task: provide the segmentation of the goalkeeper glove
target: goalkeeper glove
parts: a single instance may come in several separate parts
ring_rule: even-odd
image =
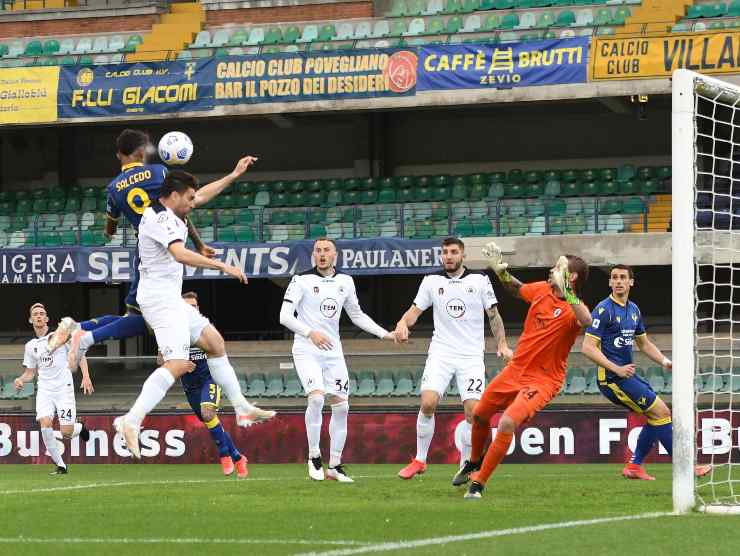
[[[553,281],[563,294],[566,302],[572,305],[577,305],[581,303],[580,299],[576,295],[570,280],[570,272],[568,266],[568,261],[565,256],[561,256],[558,260],[553,271]]]
[[[510,282],[512,278],[508,271],[508,263],[504,262],[500,247],[494,242],[489,242],[481,250],[484,257],[488,259],[488,265],[495,273],[502,282]]]

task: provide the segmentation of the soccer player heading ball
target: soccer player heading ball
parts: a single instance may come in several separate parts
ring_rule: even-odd
[[[483,254],[505,289],[530,304],[523,331],[511,361],[487,387],[475,409],[472,434],[472,449],[470,458],[453,480],[453,485],[460,485],[473,479],[465,498],[480,499],[486,483],[507,452],[516,428],[541,410],[559,393],[565,380],[568,354],[582,328],[592,325],[590,310],[578,298],[588,276],[588,267],[584,260],[574,255],[561,256],[551,270],[547,281],[524,284],[510,274],[499,247],[491,241],[483,249]],[[490,433],[490,419],[498,411],[503,411],[494,440],[484,457],[484,445]]]

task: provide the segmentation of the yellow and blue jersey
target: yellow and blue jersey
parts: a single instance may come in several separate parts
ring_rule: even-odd
[[[626,365],[633,362],[633,347],[635,338],[646,333],[641,313],[637,305],[629,300],[623,304],[610,295],[596,306],[592,313],[592,324],[586,329],[586,335],[594,338],[599,341],[601,350],[610,361],[620,366]],[[612,380],[615,376],[613,373],[606,371],[607,378]]]
[[[181,378],[181,382],[184,392],[193,411],[198,418],[202,421],[201,406],[205,404],[218,408],[220,404],[221,389],[213,380],[211,376],[207,361],[207,356],[205,352],[198,348],[191,348],[189,358],[195,365],[195,369],[192,372],[184,374]]]
[[[146,208],[154,201],[159,198],[161,186],[168,172],[165,166],[158,164],[145,164],[137,162],[123,166],[121,172],[108,186],[107,212],[110,217],[117,220],[122,214],[137,231],[139,223]]]

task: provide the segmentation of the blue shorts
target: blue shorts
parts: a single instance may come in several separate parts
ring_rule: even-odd
[[[199,384],[193,384],[183,388],[188,401],[193,411],[199,420],[203,421],[201,410],[201,405],[208,405],[213,407],[217,410],[220,405],[221,391],[221,387],[216,384],[213,380],[209,378],[200,382]]]
[[[644,414],[653,407],[657,400],[658,396],[646,380],[636,374],[629,378],[602,379],[600,369],[599,375],[598,386],[603,395],[615,404],[626,408],[639,414]]]
[[[140,277],[139,266],[138,243],[136,244],[132,260],[131,273],[131,279],[127,295],[125,301],[127,311],[131,311],[137,314],[142,314],[136,299]]]

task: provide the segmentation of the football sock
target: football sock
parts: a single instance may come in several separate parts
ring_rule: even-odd
[[[225,437],[226,433],[217,416],[214,416],[211,420],[205,423],[213,440],[217,447],[220,457],[224,457],[230,455],[229,444]]]
[[[490,448],[487,451],[480,470],[475,476],[474,480],[482,484],[486,483],[491,475],[502,460],[506,454],[513,439],[513,433],[506,433],[498,430]]]
[[[242,393],[237,376],[226,354],[222,356],[208,359],[208,364],[212,378],[219,385],[234,407],[241,413],[248,413],[254,409],[254,406],[245,399]]]
[[[653,426],[656,430],[656,436],[667,452],[668,454],[672,456],[672,421],[670,417],[659,420],[660,424],[654,424],[648,423],[648,426]]]
[[[309,458],[320,457],[320,447],[319,447],[322,422],[322,411],[324,403],[324,398],[323,394],[313,394],[308,397],[308,402],[305,414],[305,420],[308,443]]]
[[[464,419],[458,426],[460,430],[460,437],[461,443],[460,447],[461,457],[460,462],[461,464],[467,460],[470,460],[472,447],[472,425],[466,421]]]
[[[146,324],[143,316],[136,314],[128,314],[117,318],[103,326],[96,328],[91,332],[83,336],[80,343],[80,348],[83,350],[87,349],[94,344],[113,339],[123,339],[146,334],[147,330]]]
[[[130,420],[139,426],[146,415],[153,410],[166,395],[169,389],[174,383],[175,380],[171,373],[164,367],[159,367],[147,378],[142,387],[142,391],[127,415]]]
[[[80,322],[80,326],[83,330],[87,331],[91,331],[103,326],[105,326],[118,319],[123,318],[119,315],[105,315],[100,317]]]
[[[631,463],[638,465],[641,465],[644,460],[650,452],[657,438],[657,432],[656,427],[646,424],[642,429],[638,437],[636,448],[631,459]]]
[[[420,412],[419,412],[416,425],[417,439],[417,450],[415,459],[421,462],[426,462],[429,449],[434,434],[435,426],[435,418],[434,414],[427,416]]]
[[[57,466],[67,468],[62,458],[58,442],[51,427],[42,427],[41,432],[42,438],[47,450],[49,453],[52,460]]]
[[[345,445],[347,434],[347,422],[349,407],[347,400],[331,406],[332,412],[329,425],[330,443],[330,467],[334,467],[341,464],[342,453]]]
[[[472,425],[471,440],[471,448],[470,461],[480,461],[486,445],[487,440],[490,438],[491,431],[490,426],[490,420],[493,414],[493,410],[488,410],[486,406],[482,405],[484,402],[479,402],[475,409],[475,414]]]

